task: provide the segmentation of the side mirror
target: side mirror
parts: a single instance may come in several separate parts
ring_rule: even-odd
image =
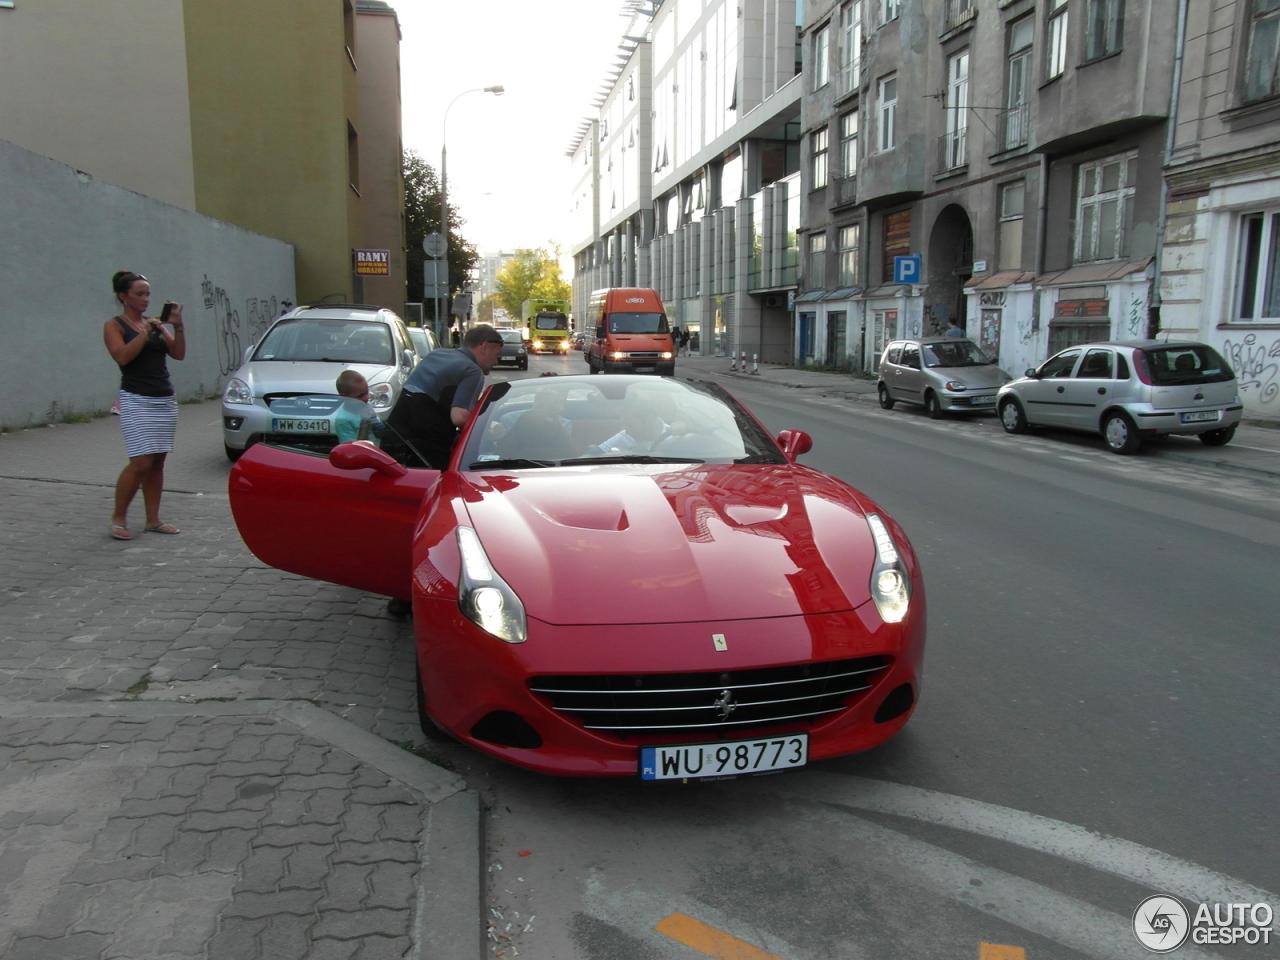
[[[414,366],[416,356],[412,350],[406,348],[403,352],[402,357],[402,367],[411,368]]]
[[[595,339],[603,339],[605,336],[605,329],[603,325],[598,325],[595,330]]]
[[[380,474],[394,478],[401,477],[408,473],[407,469],[388,454],[368,441],[352,441],[339,444],[330,451],[329,462],[336,468],[346,470],[371,469]]]
[[[780,432],[777,438],[780,447],[789,462],[795,462],[798,457],[812,449],[812,437],[804,431],[789,429]]]
[[[1030,378],[1037,378],[1038,374],[1036,369],[1032,368],[1027,368],[1024,373],[1024,376]]]

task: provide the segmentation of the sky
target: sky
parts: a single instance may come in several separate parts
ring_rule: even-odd
[[[565,154],[582,119],[594,113],[592,106],[630,20],[621,14],[623,0],[390,0],[402,27],[401,55],[403,142],[439,172],[444,113],[456,96],[447,118],[447,163],[449,204],[467,221],[460,232],[483,253],[560,244],[566,248],[573,239],[567,227],[570,163]],[[506,88],[502,96],[462,92],[500,84]]]

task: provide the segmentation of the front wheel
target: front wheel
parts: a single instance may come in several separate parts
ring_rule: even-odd
[[[924,407],[927,414],[931,419],[939,420],[944,418],[945,413],[937,397],[933,392],[928,392],[925,397]]]
[[[519,362],[518,369],[525,371],[528,369],[528,360],[527,358]]]
[[[1204,444],[1208,446],[1223,446],[1230,442],[1236,431],[1236,424],[1226,428],[1222,428],[1205,432],[1198,435],[1199,440]]]
[[[886,410],[892,410],[895,405],[895,401],[891,396],[885,383],[878,384],[878,397],[880,406]]]
[[[224,444],[224,451],[228,460],[234,463],[242,456],[245,451],[242,449],[236,449]]]
[[[1134,453],[1140,445],[1141,439],[1133,422],[1127,415],[1121,412],[1114,412],[1107,415],[1102,424],[1102,434],[1109,449],[1116,454],[1125,455]]]
[[[1009,434],[1026,434],[1029,430],[1029,426],[1024,413],[1019,403],[1015,400],[1007,400],[1000,406],[999,414],[1002,425]]]

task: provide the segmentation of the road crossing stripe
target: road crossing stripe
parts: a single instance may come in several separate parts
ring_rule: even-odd
[[[783,960],[775,954],[770,953],[676,910],[662,919],[653,929],[716,960]]]
[[[980,943],[979,960],[1025,960],[1027,952],[1021,947],[984,943]]]

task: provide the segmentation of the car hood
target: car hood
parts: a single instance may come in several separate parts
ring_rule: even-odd
[[[931,374],[943,380],[959,380],[972,389],[997,388],[1010,380],[1009,374],[993,364],[979,366],[933,367],[926,368]]]
[[[701,465],[687,468],[568,468],[513,474],[463,474],[465,507],[494,567],[521,598],[530,617],[565,625],[681,622],[782,617],[850,610],[868,600],[874,547],[861,503],[847,485],[798,465]]]
[[[285,392],[296,393],[334,394],[337,375],[345,369],[357,370],[371,385],[387,381],[396,368],[389,365],[311,361],[253,361],[241,367],[234,376],[248,384],[255,398],[260,398],[269,393]]]

